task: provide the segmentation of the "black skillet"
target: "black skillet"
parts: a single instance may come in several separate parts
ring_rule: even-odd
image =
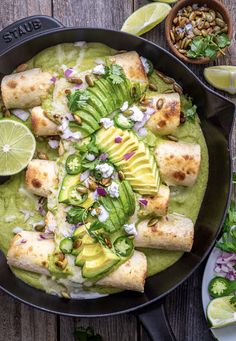
[[[184,92],[190,94],[197,106],[209,152],[209,181],[204,199],[195,228],[195,237],[193,249],[190,253],[185,253],[183,257],[171,267],[157,275],[147,279],[144,294],[126,291],[121,293],[98,299],[90,300],[68,300],[48,295],[25,284],[14,276],[9,269],[4,256],[0,254],[0,285],[1,289],[20,301],[42,310],[63,315],[82,317],[100,317],[132,312],[137,314],[148,331],[153,340],[164,341],[174,340],[174,338],[165,315],[162,303],[164,297],[191,275],[205,258],[213,246],[222,224],[227,210],[231,191],[231,180],[232,172],[231,163],[230,140],[234,118],[235,106],[226,99],[207,88],[182,62],[160,47],[144,39],[120,32],[105,29],[89,28],[66,28],[56,20],[45,16],[34,16],[17,21],[0,32],[0,71],[1,75],[11,73],[16,66],[28,60],[38,52],[48,47],[59,43],[80,41],[99,42],[106,44],[118,50],[135,50],[140,54],[149,58],[159,70],[173,78],[182,85]]]

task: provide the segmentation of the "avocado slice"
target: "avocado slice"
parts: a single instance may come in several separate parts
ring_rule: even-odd
[[[99,81],[100,84],[104,86],[107,90],[106,91],[107,94],[111,94],[111,97],[114,103],[114,107],[118,109],[121,105],[120,99],[114,91],[114,89],[112,85],[112,82],[108,80],[101,78]]]
[[[127,198],[129,205],[128,204],[129,211],[129,215],[132,216],[134,214],[136,206],[136,201],[135,196],[133,192],[132,187],[130,185],[128,181],[124,180],[122,183],[122,187],[126,195],[125,197]]]
[[[113,104],[113,101],[109,98],[112,97],[111,94],[103,94],[103,93],[96,84],[95,86],[90,88],[90,93],[91,93],[101,101],[108,112],[109,114],[113,112],[115,108]]]
[[[120,184],[119,189],[119,199],[124,211],[126,215],[130,215],[130,203],[129,196],[126,191],[124,187],[125,185],[124,186],[124,182],[123,180]]]
[[[115,231],[116,230],[120,227],[119,219],[116,212],[113,204],[112,203],[112,199],[107,196],[105,197],[101,197],[99,200],[105,208],[109,213],[109,217],[105,222],[105,224],[108,224],[109,220],[111,222],[114,228],[113,230]]]
[[[99,113],[101,117],[105,117],[110,114],[105,106],[101,100],[95,95],[94,95],[92,91],[90,91],[90,87],[88,90],[90,94],[88,101],[89,104]]]
[[[82,250],[78,255],[76,258],[75,263],[75,265],[80,266],[80,267],[84,265],[87,260],[93,260],[102,255],[102,248],[100,244],[99,243],[95,243],[97,244],[85,245],[83,246]]]
[[[70,121],[69,123],[69,127],[77,130],[76,131],[76,132],[80,132],[81,133],[81,137],[84,138],[88,137],[89,136],[93,133],[94,133],[95,130],[91,128],[91,126],[84,122],[82,126],[73,121]]]
[[[100,129],[96,134],[96,142],[98,147],[109,155],[109,158],[119,170],[123,171],[125,177],[130,183],[134,191],[138,191],[139,187],[136,186],[141,186],[142,190],[141,194],[157,194],[160,182],[159,172],[155,161],[149,150],[142,141],[139,141],[136,135],[128,131],[123,131],[116,127],[111,127],[108,129]],[[121,136],[124,141],[116,144],[113,139],[117,136]],[[136,152],[128,158],[123,157],[131,152]]]
[[[89,260],[86,260],[83,266],[82,270],[82,274],[84,278],[89,278],[91,279],[100,276],[108,271],[115,265],[120,261],[120,257],[113,253],[110,249],[103,247],[102,249],[102,253],[97,256],[93,259]]]
[[[103,95],[107,97],[107,94],[109,94],[109,98],[112,103],[112,111],[114,111],[117,107],[117,103],[116,96],[112,96],[111,93],[112,89],[111,91],[110,86],[107,80],[101,78],[97,81],[95,83],[96,85],[102,93]]]
[[[63,180],[62,183],[61,189],[59,194],[58,201],[63,203],[67,203],[69,196],[69,191],[71,188],[72,187],[80,183],[80,174],[76,174],[78,175],[66,175]]]

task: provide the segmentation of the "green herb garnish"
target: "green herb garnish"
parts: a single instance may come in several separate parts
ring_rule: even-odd
[[[104,77],[107,79],[111,80],[113,84],[119,84],[123,82],[125,78],[125,75],[122,68],[118,65],[117,64],[113,64],[110,66],[105,66],[105,73]]]
[[[89,92],[86,90],[77,90],[67,95],[68,101],[68,106],[70,111],[72,112],[76,112],[76,111],[85,107],[90,96]]]
[[[196,121],[195,120],[197,107],[196,105],[193,105],[191,97],[189,97],[185,95],[181,95],[181,111],[184,115],[186,119],[192,122]]]
[[[103,341],[101,335],[97,334],[96,335],[91,327],[83,328],[85,327],[78,327],[75,331],[74,335],[76,339],[76,341]]]
[[[77,207],[73,207],[75,208],[72,208],[68,211],[66,219],[68,223],[72,224],[76,224],[82,222],[84,222],[87,218],[87,216],[88,214],[86,209]]]
[[[215,59],[217,57],[217,53],[219,52],[223,53],[222,49],[229,45],[230,45],[230,40],[227,35],[228,34],[222,33],[221,34],[207,35],[206,37],[200,36],[198,36],[194,38],[189,46],[190,50],[188,50],[187,55],[187,57],[192,58],[207,57],[211,59]]]
[[[236,253],[236,209],[235,204],[232,200],[223,226],[223,234],[216,246],[223,251],[231,253]],[[233,179],[234,179],[236,178],[236,173],[233,174]],[[233,180],[233,181],[234,184],[234,180]]]

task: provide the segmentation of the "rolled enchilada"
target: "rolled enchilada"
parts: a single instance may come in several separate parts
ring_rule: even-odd
[[[33,131],[36,136],[49,136],[58,135],[59,133],[59,129],[58,125],[51,120],[45,115],[45,111],[39,106],[32,108],[31,116],[32,126]]]
[[[52,84],[51,80],[52,76],[51,73],[43,71],[39,68],[29,70],[12,74],[4,77],[2,80],[1,87],[2,97],[4,104],[7,109],[20,108],[24,109],[33,107],[41,104],[42,98],[46,97],[50,88]]]

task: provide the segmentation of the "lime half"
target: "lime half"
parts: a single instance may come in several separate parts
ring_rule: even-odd
[[[171,8],[168,4],[162,3],[152,3],[144,6],[140,8],[127,18],[121,29],[121,31],[127,32],[135,35],[139,36],[145,33],[153,28],[158,24],[164,20],[168,14],[170,12]]]
[[[236,66],[230,66],[224,65],[226,66],[216,66],[205,68],[204,72],[204,76],[207,81],[213,86],[218,89],[223,90],[231,94],[236,94]]]
[[[236,323],[236,305],[230,303],[230,301],[233,296],[226,296],[224,297],[216,298],[212,300],[209,304],[207,308],[207,318],[210,324],[211,329],[212,328],[219,328],[223,327],[227,325],[234,324]]]
[[[30,130],[22,123],[11,120],[4,120],[0,120],[0,174],[2,176],[15,174],[19,172],[26,167],[29,162],[32,158],[34,154],[36,146],[36,142],[34,137]]]

